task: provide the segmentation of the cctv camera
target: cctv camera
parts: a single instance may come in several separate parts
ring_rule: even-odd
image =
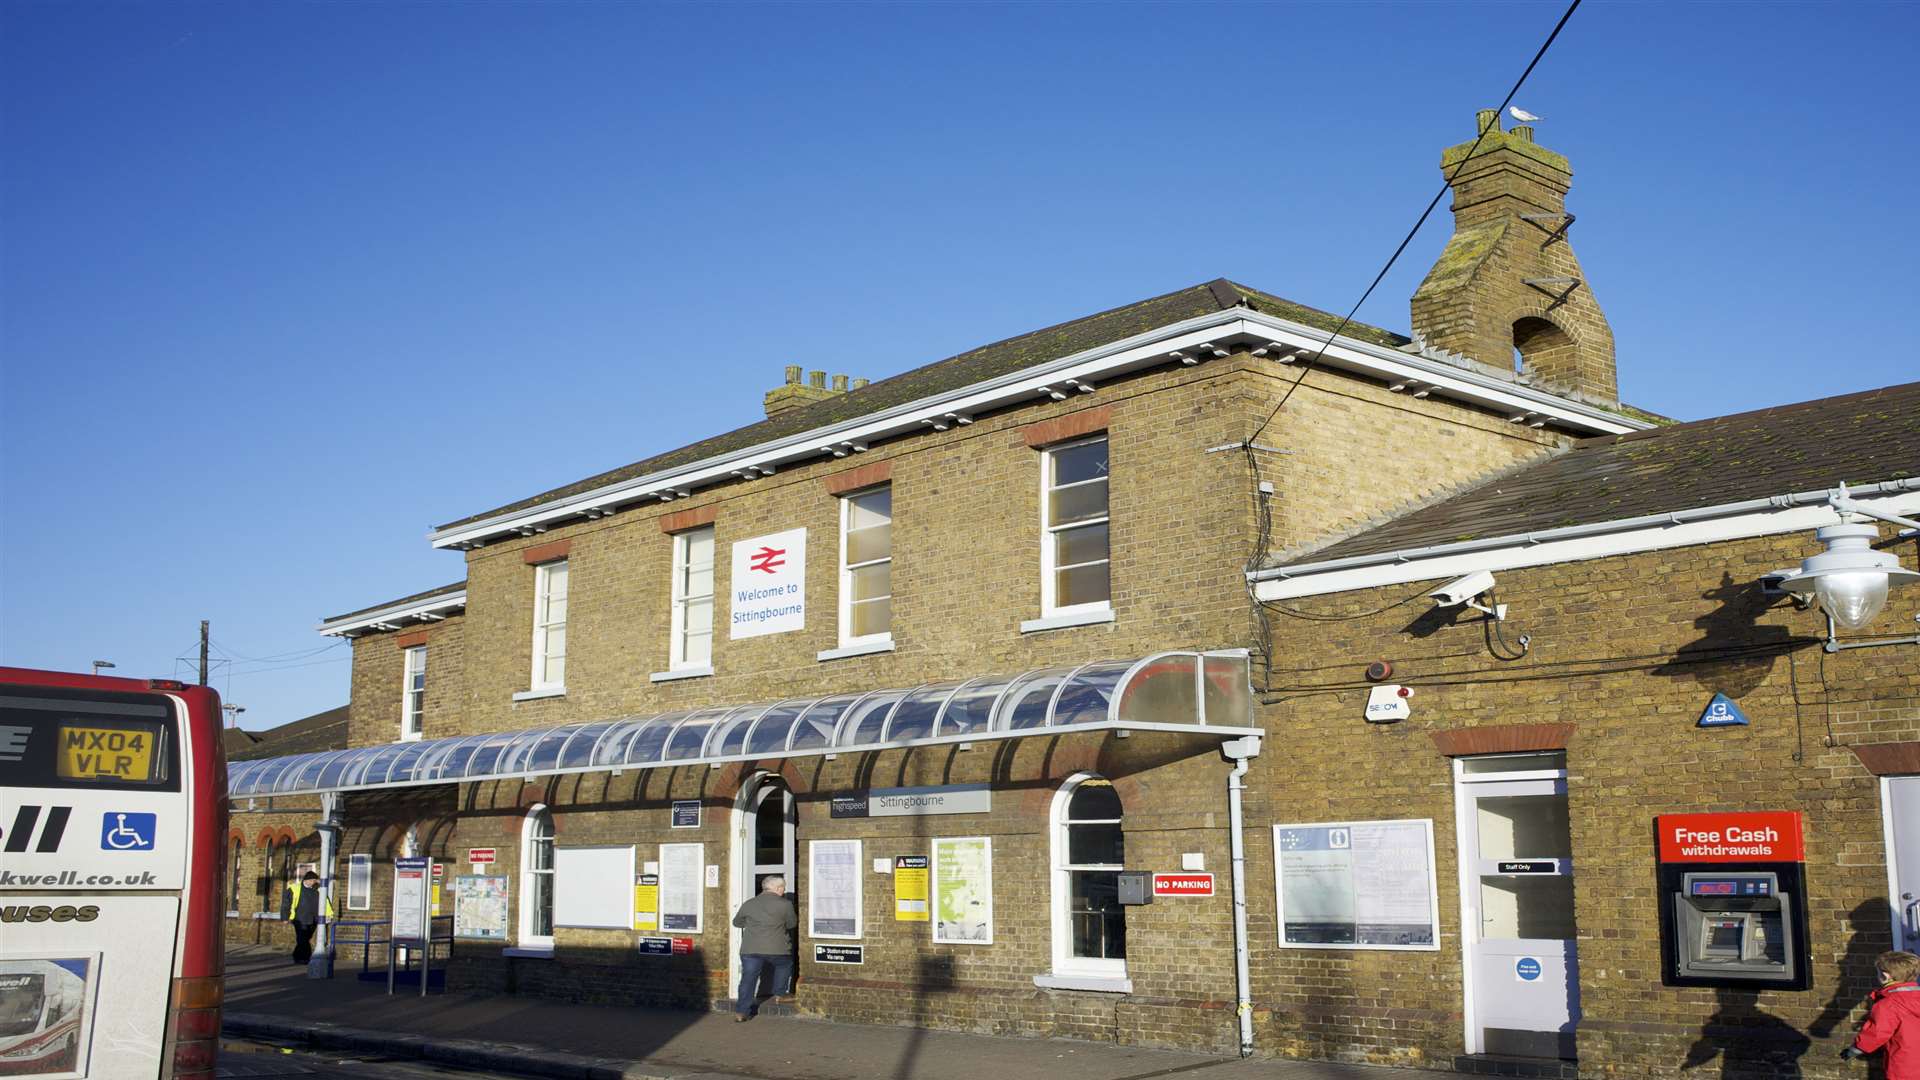
[[[1453,581],[1427,594],[1445,606],[1465,604],[1493,588],[1495,580],[1492,574],[1486,571],[1476,571]]]

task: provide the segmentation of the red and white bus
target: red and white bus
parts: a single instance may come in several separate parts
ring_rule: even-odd
[[[226,774],[218,697],[211,689],[172,681],[113,678],[0,667],[0,1078],[31,1077],[35,1080],[205,1080],[212,1076],[219,1037],[222,970],[220,886],[227,844]]]

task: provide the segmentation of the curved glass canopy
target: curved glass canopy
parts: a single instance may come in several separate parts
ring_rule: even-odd
[[[1215,731],[1244,731],[1253,721],[1247,654],[1236,652],[1165,652],[1134,660],[1111,660],[911,687],[704,709],[233,762],[229,767],[229,796],[240,798],[459,782],[596,770],[669,767],[1010,738],[1070,729],[1203,727]]]

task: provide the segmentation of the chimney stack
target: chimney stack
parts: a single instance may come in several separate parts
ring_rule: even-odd
[[[1565,157],[1536,143],[1534,127],[1523,125],[1501,131],[1498,110],[1484,109],[1476,113],[1476,138],[1444,150],[1440,166],[1453,191],[1454,235],[1411,300],[1413,331],[1429,345],[1465,356],[1554,392],[1609,407],[1619,405],[1613,335],[1571,247],[1566,199],[1573,171]]]
[[[786,410],[844,394],[849,392],[849,375],[834,374],[829,385],[827,372],[821,370],[805,371],[803,380],[803,366],[796,364],[785,365],[783,384],[764,395],[764,406],[767,417],[771,417]],[[866,379],[853,379],[851,389],[857,389],[868,384]]]

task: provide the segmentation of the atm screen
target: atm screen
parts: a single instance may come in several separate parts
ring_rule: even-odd
[[[1705,933],[1701,946],[1701,959],[1740,959],[1742,955],[1745,919],[1706,920]]]
[[[1729,880],[1696,880],[1691,883],[1692,887],[1692,895],[1701,896],[1728,896],[1735,895],[1737,890],[1736,882]]]

